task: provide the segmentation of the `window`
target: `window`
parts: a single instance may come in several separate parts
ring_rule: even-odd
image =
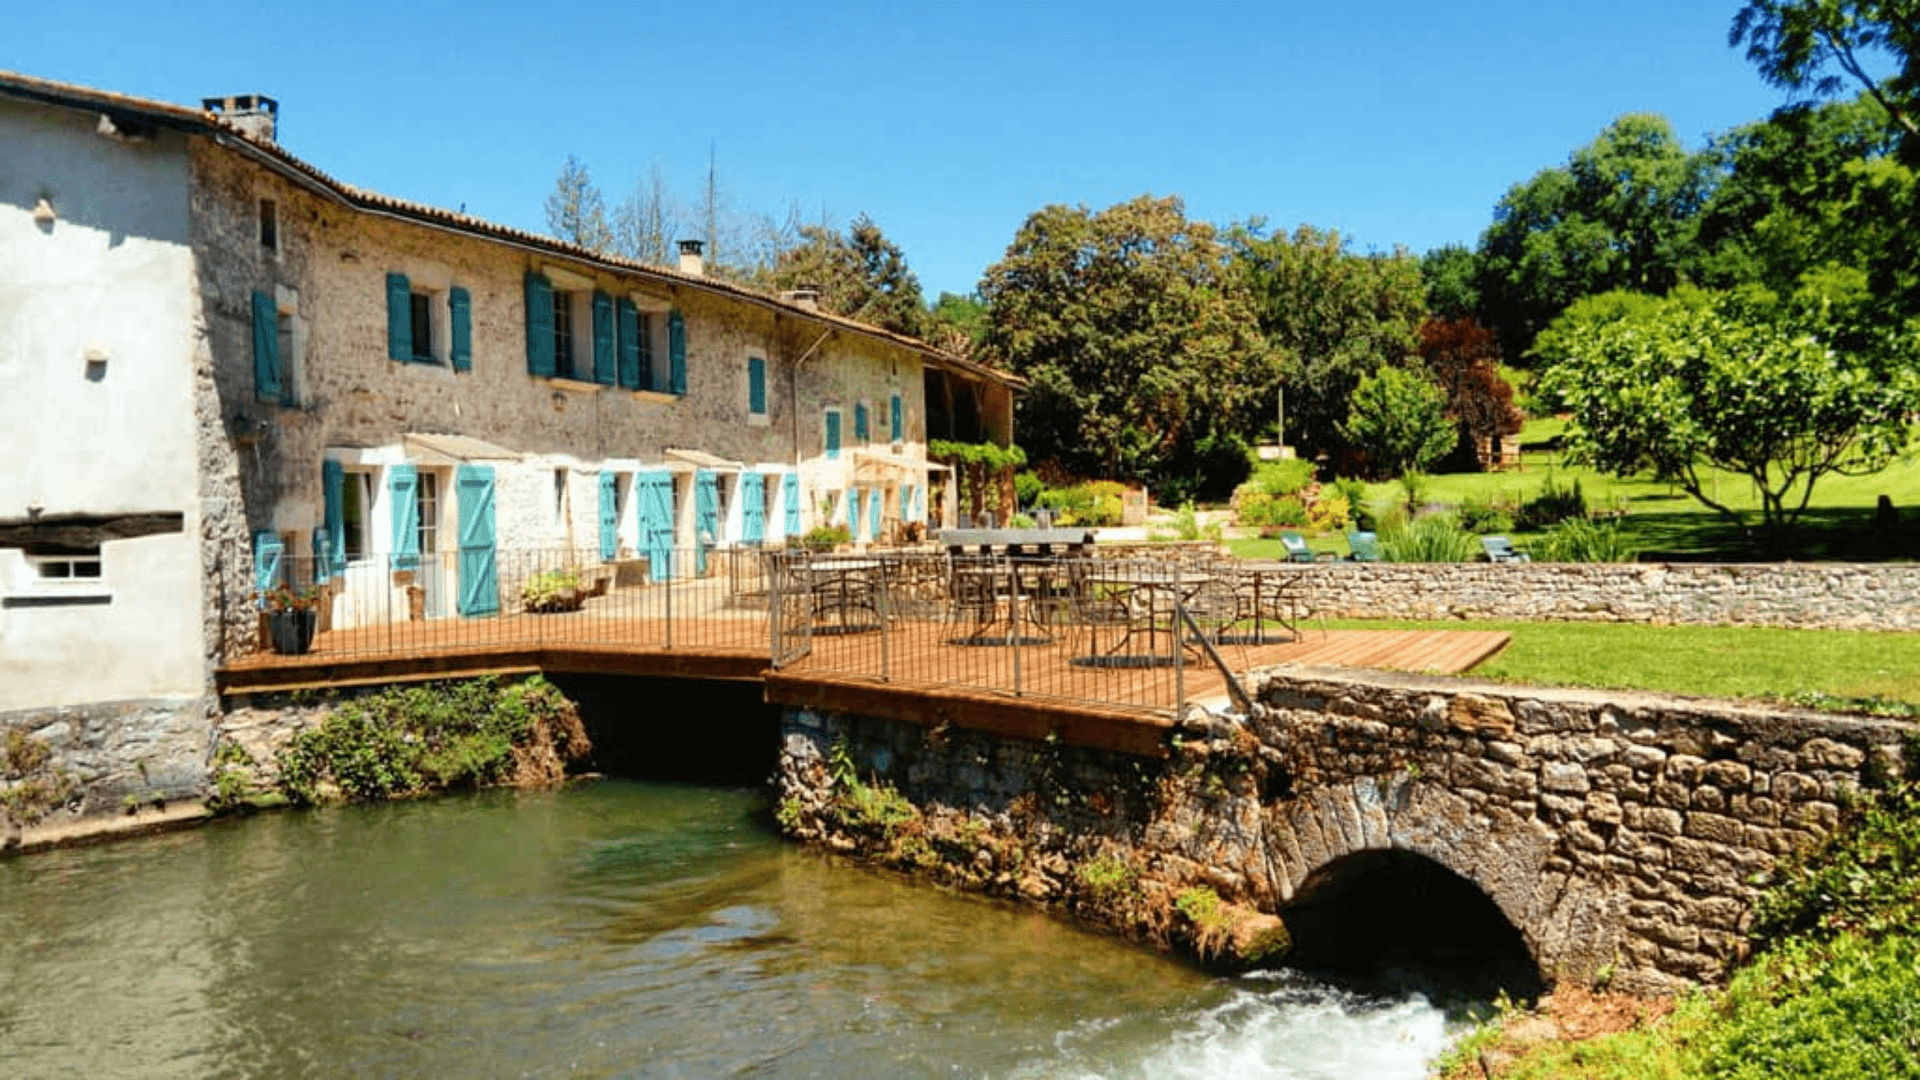
[[[896,444],[902,442],[904,417],[902,396],[895,392],[890,399],[890,441]]]
[[[259,241],[262,247],[270,251],[277,251],[277,206],[274,200],[262,198],[259,202]]]
[[[841,441],[841,412],[837,409],[828,409],[824,415],[824,447],[825,457],[829,460],[835,460],[839,457]]]
[[[55,585],[86,584],[98,584],[103,577],[101,553],[98,546],[84,547],[72,547],[61,545],[28,545],[25,550],[28,563],[38,584]]]
[[[367,539],[371,500],[370,474],[361,472],[349,472],[344,474],[341,491],[343,552],[347,561],[356,562],[364,559],[370,554]]]
[[[554,375],[563,378],[574,378],[573,319],[572,305],[573,295],[569,290],[551,290],[553,339]]]
[[[420,472],[418,476],[417,496],[418,514],[418,551],[423,555],[429,556],[437,552],[438,509],[437,476],[430,472]]]
[[[553,479],[554,483],[554,523],[560,526],[566,522],[567,469],[554,469]]]
[[[295,405],[302,334],[296,320],[297,302],[290,290],[280,289],[279,295],[290,298],[283,302],[274,295],[260,289],[252,293],[252,324],[254,369],[256,396],[259,400],[287,406]]]
[[[856,444],[867,442],[869,438],[868,408],[864,400],[855,404],[854,410],[853,433],[853,439]]]
[[[430,363],[436,362],[433,345],[433,297],[425,292],[414,291],[409,294],[411,337],[411,357],[414,361]]]

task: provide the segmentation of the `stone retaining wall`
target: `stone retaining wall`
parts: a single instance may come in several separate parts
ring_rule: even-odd
[[[1263,675],[1252,719],[1190,713],[1166,762],[861,717],[789,710],[784,721],[779,820],[791,835],[964,889],[1019,898],[1143,940],[1254,958],[1280,940],[1289,904],[1319,897],[1349,856],[1392,850],[1418,854],[1477,886],[1520,932],[1543,976],[1651,993],[1721,978],[1742,950],[1750,905],[1778,857],[1816,841],[1836,827],[1848,792],[1902,767],[1911,725],[1653,695],[1524,688],[1371,672],[1362,675],[1328,669]],[[1222,902],[1212,928],[1187,915],[1196,889]]]
[[[1728,625],[1920,631],[1920,565],[1825,563],[1735,564],[1648,563],[1644,564],[1525,563],[1405,564],[1316,563],[1315,613],[1326,617],[1371,618],[1576,620],[1685,625]]]

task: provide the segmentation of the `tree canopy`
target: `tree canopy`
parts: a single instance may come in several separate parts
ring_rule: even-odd
[[[1698,501],[1739,522],[1744,516],[1712,483],[1709,466],[1747,477],[1760,497],[1762,523],[1775,540],[1801,514],[1822,476],[1876,472],[1904,447],[1909,433],[1907,417],[1920,402],[1912,369],[1912,335],[1887,335],[1871,350],[1843,351],[1834,347],[1833,309],[1812,294],[1790,301],[1683,286],[1664,299],[1613,294],[1591,299],[1562,316],[1548,343],[1559,357],[1544,378],[1572,412],[1567,445],[1573,457],[1619,475],[1650,471],[1679,485]]]
[[[1339,233],[1301,225],[1291,234],[1266,235],[1257,219],[1228,233],[1235,267],[1255,307],[1260,331],[1279,359],[1272,376],[1253,389],[1262,404],[1274,402],[1282,382],[1286,388],[1287,432],[1283,434],[1309,456],[1321,453],[1340,455],[1351,448],[1340,427],[1350,411],[1351,396],[1362,378],[1386,366],[1405,364],[1417,345],[1417,330],[1426,313],[1425,290],[1418,261],[1403,249],[1382,256],[1352,253]]]
[[[554,191],[548,196],[544,206],[549,233],[557,238],[597,252],[610,252],[614,234],[609,226],[603,199],[585,164],[571,154],[565,160],[556,178]]]
[[[925,307],[918,278],[912,273],[900,248],[885,237],[879,226],[863,213],[849,227],[845,234],[819,226],[800,226],[798,243],[780,251],[773,266],[755,277],[755,284],[772,289],[819,288],[822,309],[911,336],[922,335],[925,325]]]
[[[1361,378],[1352,396],[1350,416],[1341,424],[1342,434],[1363,451],[1370,470],[1375,476],[1390,477],[1427,469],[1455,444],[1455,430],[1443,413],[1447,401],[1443,392],[1419,373],[1390,365]]]
[[[1499,372],[1500,351],[1493,334],[1469,317],[1429,320],[1421,326],[1419,353],[1426,371],[1445,395],[1446,414],[1457,425],[1460,441],[1466,444],[1456,456],[1473,466],[1491,464],[1478,456],[1480,447],[1519,432],[1525,419],[1514,403],[1513,389]]]
[[[1920,137],[1920,118],[1913,109],[1920,96],[1920,0],[1750,0],[1736,15],[1729,33],[1729,45],[1747,47],[1746,55],[1770,85],[1816,97],[1833,97],[1852,84],[1874,97],[1889,118],[1909,137]],[[1885,79],[1876,78],[1867,68],[1874,53],[1885,53],[1897,69]]]
[[[1069,473],[1190,485],[1196,478],[1198,449],[1212,434],[1237,432],[1256,422],[1260,388],[1273,386],[1276,373],[1243,285],[1212,225],[1189,220],[1180,199],[1142,196],[1100,211],[1052,204],[1027,217],[1002,259],[987,270],[979,291],[989,310],[983,350],[1031,381],[1017,403],[1022,442],[1036,460],[1054,459]]]
[[[1535,335],[1577,298],[1618,288],[1660,294],[1675,286],[1691,249],[1695,217],[1710,188],[1710,160],[1683,148],[1664,117],[1630,113],[1611,122],[1592,143],[1573,152],[1566,166],[1544,170],[1505,193],[1479,245],[1481,308],[1511,361],[1526,354]]]

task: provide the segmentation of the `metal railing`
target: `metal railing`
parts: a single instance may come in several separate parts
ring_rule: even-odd
[[[334,567],[310,558],[282,557],[270,574],[274,592],[254,592],[240,616],[259,625],[253,645],[230,656],[301,650],[329,660],[556,645],[715,650],[764,657],[775,667],[899,683],[1165,712],[1187,704],[1192,667],[1219,671],[1234,696],[1244,698],[1222,648],[1292,622],[1310,566],[1280,580],[1249,578],[1243,566],[1206,550],[1172,549],[1139,558],[963,554],[923,550],[836,554],[748,549],[676,549],[655,560],[639,557],[602,560],[597,550],[519,550],[355,559]],[[311,612],[311,641],[291,642],[276,633],[268,610],[291,596]]]
[[[264,577],[253,558],[255,589],[238,617],[258,622],[252,653],[290,651],[284,633],[276,645],[270,610],[290,602],[310,612],[312,637],[304,652],[337,659],[513,646],[572,644],[734,650],[764,654],[766,647],[766,591],[760,551],[745,559],[729,549],[666,550],[660,557],[601,558],[597,550],[546,549],[457,552],[351,559],[337,566],[309,557],[281,556]]]

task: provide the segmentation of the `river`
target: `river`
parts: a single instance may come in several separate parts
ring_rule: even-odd
[[[752,789],[605,780],[554,792],[490,792],[409,803],[268,814],[147,839],[0,860],[0,1076],[15,1078],[559,1077],[1372,1078],[1418,1078],[1448,1039],[1443,1015],[1419,998],[1360,998],[1287,971],[1224,979],[1031,911],[895,880],[783,843],[761,819]]]

